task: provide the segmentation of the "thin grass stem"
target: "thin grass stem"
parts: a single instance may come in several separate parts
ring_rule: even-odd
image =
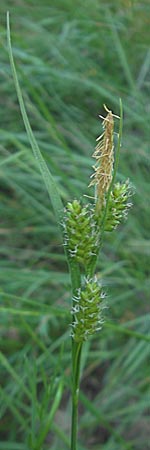
[[[77,343],[72,340],[72,412],[71,433],[71,450],[76,450],[77,448],[77,443],[78,423],[78,409],[79,393],[80,373],[81,354],[82,350],[82,343]]]

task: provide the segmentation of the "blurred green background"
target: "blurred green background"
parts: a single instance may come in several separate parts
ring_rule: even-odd
[[[149,415],[150,411],[150,390],[149,353],[150,349],[149,264],[150,249],[149,228],[149,183],[150,155],[149,151],[150,115],[150,4],[148,0],[83,1],[79,0],[34,1],[12,0],[7,1],[1,0],[0,47],[0,207],[0,255],[0,317],[1,406],[0,445],[2,450],[69,450],[70,416],[70,356],[71,344],[69,336],[70,310],[70,283],[62,245],[51,204],[29,144],[21,117],[9,63],[6,38],[6,10],[10,11],[13,51],[20,83],[32,128],[43,155],[58,183],[64,204],[68,201],[86,194],[92,195],[92,189],[88,189],[95,140],[102,130],[98,114],[104,114],[103,103],[116,114],[119,114],[119,97],[122,99],[124,111],[124,127],[118,179],[124,180],[128,177],[135,187],[134,204],[127,222],[115,232],[107,236],[99,261],[97,274],[104,284],[108,297],[107,319],[102,331],[85,344],[83,358],[80,404],[79,433],[79,450],[142,450],[150,449]],[[116,132],[119,123],[116,119]]]

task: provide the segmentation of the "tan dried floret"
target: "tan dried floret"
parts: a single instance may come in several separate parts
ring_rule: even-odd
[[[105,109],[107,112],[107,116],[103,120],[102,124],[104,131],[101,136],[97,137],[97,143],[95,151],[93,156],[96,160],[96,164],[93,166],[95,173],[91,176],[92,180],[89,186],[94,185],[96,186],[96,200],[101,207],[105,202],[105,196],[110,186],[112,179],[113,172],[114,156],[114,146],[113,142],[114,124],[114,118],[112,111],[108,110],[104,104]]]

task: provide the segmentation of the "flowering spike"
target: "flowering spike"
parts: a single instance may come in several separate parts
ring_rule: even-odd
[[[86,267],[91,258],[91,256],[96,254],[98,242],[98,230],[97,223],[94,217],[92,209],[90,209],[89,205],[83,206],[81,204],[78,200],[74,200],[72,203],[68,203],[65,212],[64,222],[63,224],[64,228],[65,244],[67,246],[70,256],[80,263]]]
[[[103,300],[105,296],[100,285],[97,281],[97,279],[92,279],[86,278],[84,287],[80,288],[77,296],[73,298],[73,305],[72,309],[73,319],[71,337],[77,342],[81,342],[85,341],[88,337],[101,329],[103,322],[102,311],[104,308],[104,304]]]
[[[97,143],[95,151],[93,156],[96,160],[96,165],[93,167],[95,171],[91,178],[93,178],[89,186],[94,185],[96,186],[96,202],[98,206],[98,209],[101,209],[101,206],[105,204],[105,196],[110,186],[112,179],[113,168],[114,158],[114,148],[113,141],[114,123],[113,114],[104,104],[104,107],[107,113],[107,117],[103,118],[103,123],[102,123],[104,131],[101,136],[97,137]]]
[[[123,220],[127,218],[127,216],[128,212],[132,205],[132,204],[129,200],[129,199],[133,194],[133,188],[128,179],[127,181],[126,179],[125,183],[119,183],[119,182],[114,184],[113,189],[110,193],[110,195],[108,205],[106,218],[104,227],[105,231],[113,231]],[[100,224],[104,214],[105,208],[105,206],[103,205],[99,214],[94,214],[97,219],[97,223],[99,223]]]
[[[133,193],[133,189],[129,181],[127,179],[125,183],[119,183],[119,182],[115,184],[112,191],[111,191],[108,205],[108,209],[106,218],[105,227],[105,231],[111,231],[115,229],[123,220],[127,218],[127,215],[129,210],[132,205],[132,204],[129,200]],[[102,216],[104,212],[104,208],[102,208],[101,213]]]

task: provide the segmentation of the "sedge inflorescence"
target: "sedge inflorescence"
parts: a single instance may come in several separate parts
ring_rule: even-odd
[[[81,342],[86,340],[89,336],[98,331],[102,328],[103,319],[102,312],[104,308],[104,300],[105,294],[104,294],[101,286],[95,276],[95,279],[86,278],[83,287],[79,288],[77,295],[73,297],[73,305],[72,309],[73,321],[71,326],[72,330],[71,334],[73,338],[76,342]]]
[[[96,254],[97,250],[98,242],[98,229],[96,221],[94,216],[93,209],[89,207],[89,205],[82,206],[79,200],[75,200],[71,203],[70,201],[67,205],[65,211],[65,216],[63,224],[64,228],[64,235],[65,237],[64,242],[67,247],[70,257],[73,258],[77,262],[81,264],[85,267],[87,266],[92,256]]]
[[[128,212],[132,205],[132,202],[128,200],[133,194],[133,189],[128,179],[125,183],[121,183],[119,182],[115,184],[111,192],[110,191],[110,196],[108,205],[108,209],[106,217],[105,226],[105,231],[113,231],[121,222],[127,218]],[[101,214],[103,214],[103,209],[105,208],[102,208],[102,210]]]
[[[89,186],[95,185],[96,189],[96,200],[99,206],[99,210],[105,202],[105,196],[108,191],[110,185],[112,180],[113,169],[114,159],[114,145],[113,141],[114,125],[114,120],[113,116],[112,111],[108,110],[105,105],[105,108],[108,114],[104,119],[102,124],[104,131],[97,139],[97,143],[95,151],[92,156],[96,159],[96,163],[93,167],[95,172],[91,176],[92,180]]]
[[[132,189],[128,180],[122,183],[118,182],[114,184],[114,117],[113,113],[104,105],[107,114],[102,123],[103,128],[103,132],[97,140],[97,144],[93,157],[97,160],[94,166],[94,172],[89,186],[95,186],[95,196],[94,203],[89,203],[83,206],[80,200],[74,200],[68,203],[65,210],[63,225],[64,231],[64,241],[70,261],[74,261],[79,266],[81,271],[84,275],[81,285],[73,297],[72,315],[73,317],[71,328],[71,334],[73,339],[77,342],[81,342],[85,340],[96,331],[100,330],[103,322],[102,315],[104,294],[101,286],[97,281],[95,277],[91,277],[90,272],[91,265],[93,268],[97,257],[101,242],[101,236],[103,236],[103,231],[111,232],[126,218],[128,211],[132,204],[129,202],[129,198],[132,194]]]

